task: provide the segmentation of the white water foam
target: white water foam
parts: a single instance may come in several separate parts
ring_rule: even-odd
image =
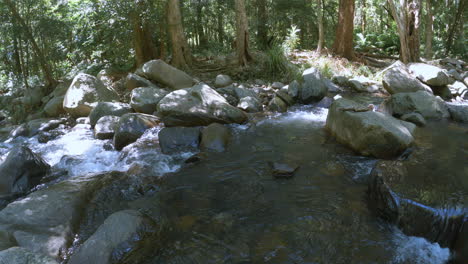
[[[265,123],[280,123],[284,124],[291,123],[315,123],[321,126],[325,123],[328,115],[328,109],[310,106],[302,106],[291,108],[288,112],[284,113],[278,113],[273,115],[266,119],[259,122],[258,125]]]

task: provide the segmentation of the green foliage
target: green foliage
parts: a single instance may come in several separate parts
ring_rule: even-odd
[[[398,53],[400,43],[398,35],[394,32],[387,33],[378,33],[380,34],[370,33],[366,35],[362,33],[357,33],[355,36],[355,50],[363,52],[369,52],[380,54],[385,54],[390,55]]]
[[[289,54],[295,49],[298,48],[300,41],[298,34],[300,31],[300,30],[296,25],[292,25],[291,28],[288,29],[288,32],[286,37],[282,45],[284,52],[284,53]]]
[[[300,76],[300,72],[298,68],[290,62],[288,58],[286,57],[284,49],[281,45],[274,45],[265,52],[265,57],[261,63],[262,65],[262,72],[260,73],[264,79],[277,81],[278,80],[290,81],[296,79]]]

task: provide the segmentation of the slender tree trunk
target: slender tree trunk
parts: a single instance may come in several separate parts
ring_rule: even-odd
[[[132,21],[133,27],[133,44],[135,52],[136,66],[138,67],[148,61],[157,58],[157,50],[152,38],[152,33],[150,29],[153,28],[148,21],[144,21],[147,19],[142,18],[141,11],[143,6],[138,6],[138,8],[132,12],[130,16]]]
[[[342,56],[350,60],[354,59],[353,42],[354,20],[355,0],[340,0],[339,7],[339,16],[338,25],[336,31],[336,36],[334,44],[334,51],[337,55]]]
[[[241,66],[245,66],[251,59],[249,52],[249,39],[248,22],[246,13],[245,4],[244,0],[235,0],[236,22],[236,43],[238,63]]]
[[[218,9],[217,16],[218,14],[217,21],[217,28],[218,42],[224,47],[225,36],[224,31],[224,13],[223,15],[224,8],[223,4],[219,1],[218,2]]]
[[[466,12],[467,4],[468,0],[460,0],[458,5],[457,12],[454,18],[453,22],[449,28],[448,33],[449,31],[446,43],[446,54],[447,56],[452,48],[452,47],[455,35],[460,28],[460,24],[463,24],[463,15],[465,10]]]
[[[191,53],[185,37],[183,29],[181,12],[180,11],[179,0],[168,0],[167,13],[167,17],[170,36],[172,44],[172,64],[177,67],[184,68],[188,68],[192,63]]]
[[[323,15],[323,0],[317,0],[318,8],[318,16],[317,14],[318,20],[318,29],[319,35],[317,49],[317,53],[321,53],[324,46],[324,34]]]
[[[267,27],[267,19],[268,21],[267,14],[267,0],[257,0],[257,22],[258,20],[257,29],[257,37],[259,45],[262,48],[266,48],[268,44]]]
[[[428,60],[432,58],[432,50],[433,30],[433,18],[432,5],[431,0],[426,0],[426,19],[425,38],[426,36],[425,43],[425,56]]]
[[[196,16],[197,20],[196,21],[196,25],[198,36],[199,42],[199,46],[203,48],[206,47],[208,42],[207,43],[206,35],[204,31],[203,22],[203,6],[201,2],[201,0],[198,0],[198,2],[196,6]]]
[[[362,33],[364,33],[366,29],[367,19],[366,13],[367,5],[366,0],[362,0],[362,14],[361,29]]]
[[[18,12],[14,3],[10,0],[3,0],[8,7],[14,18],[19,24],[22,28],[26,36],[31,43],[33,49],[35,53],[40,65],[47,83],[49,87],[55,87],[56,83],[57,83],[53,76],[51,69],[44,56],[42,51],[39,47],[30,29],[25,22]]]
[[[420,15],[420,6],[421,0],[400,0],[401,4],[395,4],[394,0],[386,0],[389,4],[390,10],[394,19],[395,19],[400,39],[401,48],[400,49],[400,60],[405,63],[414,62],[420,61],[420,41],[419,37]]]

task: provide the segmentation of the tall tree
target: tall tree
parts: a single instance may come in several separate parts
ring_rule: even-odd
[[[317,0],[318,9],[317,7],[318,12],[316,13],[318,13],[317,18],[318,16],[318,28],[319,36],[317,48],[317,53],[321,53],[324,46],[324,34],[323,15],[323,0]]]
[[[419,34],[420,20],[421,0],[386,0],[389,5],[391,14],[396,22],[400,40],[400,60],[404,63],[420,61],[420,38]]]
[[[451,51],[455,36],[458,33],[456,32],[461,30],[463,33],[463,18],[464,14],[466,11],[468,0],[459,0],[457,11],[457,12],[450,27],[449,26],[449,31],[446,43],[446,56]]]
[[[336,35],[334,44],[333,49],[336,54],[344,57],[351,60],[354,59],[353,42],[354,22],[355,0],[339,0],[339,16],[338,23],[336,31]]]
[[[154,28],[148,19],[144,17],[144,8],[145,6],[143,1],[138,1],[136,10],[132,10],[130,15],[133,27],[133,41],[136,61],[137,67],[141,65],[147,61],[157,58],[157,50],[152,38],[152,28]]]
[[[192,60],[191,53],[184,34],[182,22],[182,18],[180,8],[180,4],[179,0],[168,0],[167,11],[167,18],[170,36],[172,44],[172,64],[177,67],[182,68],[188,68],[192,64]]]
[[[432,58],[432,49],[433,29],[433,18],[432,5],[431,0],[426,0],[426,16],[425,41],[425,56],[428,60]]]
[[[259,45],[261,48],[265,48],[268,44],[267,27],[267,0],[257,0],[257,37]]]
[[[249,38],[248,23],[244,0],[235,0],[236,24],[236,42],[237,58],[239,66],[245,66],[251,59],[249,52]]]

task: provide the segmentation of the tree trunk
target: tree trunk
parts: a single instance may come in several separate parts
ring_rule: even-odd
[[[394,0],[386,0],[389,4],[390,10],[394,19],[395,19],[400,39],[400,60],[405,63],[414,62],[420,61],[420,42],[419,37],[420,15],[420,0],[400,0],[401,5],[396,5]]]
[[[425,55],[426,59],[431,59],[432,57],[432,50],[433,30],[433,18],[432,5],[431,0],[426,0],[426,23],[425,34],[426,38],[425,43]]]
[[[456,31],[460,29],[460,24],[463,24],[463,14],[466,8],[466,3],[467,5],[468,0],[460,0],[459,3],[455,17],[451,26],[450,26],[448,35],[446,43],[446,55],[448,55],[452,47],[454,39],[455,34],[456,36]]]
[[[224,8],[221,2],[219,0],[218,2],[218,6],[219,8],[217,14],[217,30],[218,42],[224,47],[224,25],[224,13],[223,15]]]
[[[336,31],[336,36],[333,49],[336,54],[344,57],[350,60],[354,59],[353,42],[354,18],[355,0],[340,0],[339,5],[339,16],[338,25]]]
[[[362,14],[361,29],[362,33],[364,33],[366,29],[367,19],[366,13],[367,5],[366,0],[362,0]]]
[[[196,6],[196,25],[198,36],[199,41],[199,45],[201,48],[205,48],[206,47],[208,42],[207,43],[206,35],[204,31],[203,22],[203,5],[201,0],[198,0],[198,2]]]
[[[245,66],[251,59],[249,52],[249,42],[248,23],[245,6],[244,0],[235,0],[236,22],[236,42],[237,54],[238,62],[239,66]]]
[[[31,43],[33,50],[37,57],[47,83],[49,87],[54,87],[57,83],[53,76],[52,72],[44,56],[42,51],[39,47],[30,29],[25,22],[18,12],[14,3],[10,0],[4,0],[10,11],[15,20],[19,23],[20,26],[23,30],[26,36]]]
[[[258,20],[257,29],[257,35],[258,41],[260,48],[266,48],[268,44],[267,27],[267,19],[268,21],[267,14],[267,0],[257,0],[257,8],[258,6],[257,13],[257,22]]]
[[[323,4],[322,0],[317,0],[318,8],[318,29],[319,35],[317,49],[317,53],[321,53],[324,46],[324,34],[323,15]]]
[[[157,52],[156,47],[153,42],[150,28],[154,27],[150,26],[148,21],[144,21],[145,19],[141,17],[139,10],[132,12],[131,16],[133,27],[133,44],[135,51],[136,66],[138,67],[148,61],[157,58]]]
[[[167,18],[170,36],[172,44],[172,63],[175,67],[184,68],[188,68],[192,63],[191,53],[186,40],[183,29],[182,20],[179,3],[179,0],[168,0],[167,13]]]

